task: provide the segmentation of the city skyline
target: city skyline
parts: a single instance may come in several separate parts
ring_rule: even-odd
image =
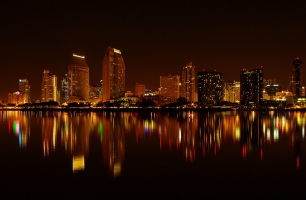
[[[297,56],[304,60],[306,55],[306,42],[304,38],[306,30],[305,18],[306,1],[293,1],[286,3],[275,1],[256,1],[247,3],[242,1],[198,1],[173,1],[161,2],[139,1],[125,3],[114,1],[102,1],[95,3],[82,3],[58,2],[38,3],[22,2],[6,2],[1,9],[2,16],[1,21],[3,31],[0,33],[2,58],[0,64],[3,71],[0,76],[0,84],[4,86],[0,91],[0,100],[7,100],[7,94],[18,89],[17,79],[28,79],[31,86],[31,99],[40,99],[41,75],[42,69],[48,69],[58,76],[58,80],[62,79],[67,70],[67,65],[72,54],[85,55],[90,69],[90,85],[97,84],[101,79],[102,70],[101,65],[106,46],[113,46],[124,52],[124,58],[126,66],[126,90],[133,91],[136,83],[144,83],[148,89],[155,91],[159,86],[159,75],[179,74],[186,63],[193,62],[196,72],[213,69],[223,72],[225,81],[238,81],[241,68],[252,69],[262,66],[265,71],[264,79],[274,79],[286,89],[290,81],[290,76],[294,74],[292,62]],[[303,64],[300,72],[303,74]]]

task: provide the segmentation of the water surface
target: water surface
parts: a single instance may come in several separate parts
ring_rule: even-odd
[[[306,144],[305,138],[306,112],[257,112],[253,111],[203,112],[184,111],[176,112],[46,112],[20,111],[0,111],[0,178],[2,196],[8,198],[46,198],[50,199],[75,198],[141,198],[161,199],[178,198],[186,199],[190,198],[213,199],[217,198],[256,199],[279,198],[306,199],[306,170],[305,166]]]

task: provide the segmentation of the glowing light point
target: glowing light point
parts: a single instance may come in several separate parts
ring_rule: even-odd
[[[72,55],[75,57],[83,58],[84,60],[85,56],[82,56],[75,54]]]

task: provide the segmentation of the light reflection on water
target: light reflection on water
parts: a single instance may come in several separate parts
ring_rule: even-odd
[[[280,171],[286,170],[291,172],[293,166],[295,171],[302,171],[302,175],[305,176],[305,169],[302,159],[305,154],[305,138],[306,112],[243,112],[196,112],[192,111],[178,112],[47,112],[1,111],[0,119],[1,156],[6,158],[6,162],[15,162],[22,164],[28,161],[23,158],[22,151],[16,152],[16,148],[25,151],[35,149],[35,153],[29,153],[26,158],[35,157],[40,164],[50,160],[55,163],[70,159],[64,166],[69,166],[70,172],[60,172],[71,176],[83,174],[99,174],[104,173],[114,178],[121,178],[122,184],[129,184],[130,180],[126,178],[140,172],[132,168],[143,162],[148,169],[143,168],[144,171],[151,170],[154,176],[165,176],[174,172],[166,170],[160,173],[158,163],[161,157],[166,155],[171,157],[160,164],[167,166],[177,162],[182,159],[186,161],[175,167],[182,168],[192,165],[202,167],[213,164],[217,168],[226,166],[215,164],[225,162],[238,163],[233,167],[240,168],[244,171],[242,161],[253,163],[248,166],[253,171],[252,165],[265,169],[264,164],[278,163],[280,159],[291,157],[291,163],[284,163]],[[10,151],[15,152],[12,156],[17,158],[7,158],[3,155]],[[190,177],[193,172],[184,171],[184,176]],[[52,170],[62,171],[54,163]],[[1,171],[11,171],[2,167]],[[142,175],[134,176],[143,179]],[[203,170],[198,172],[202,176]],[[92,165],[104,165],[99,167]],[[218,174],[217,170],[212,172]],[[34,176],[38,175],[33,171]],[[203,161],[207,162],[204,166]],[[24,171],[19,173],[28,173]]]

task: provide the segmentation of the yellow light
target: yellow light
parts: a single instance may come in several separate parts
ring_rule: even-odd
[[[84,60],[85,56],[82,56],[74,54],[72,55],[75,57],[83,58]]]
[[[117,53],[121,54],[121,51],[117,49],[114,48],[114,52]]]
[[[79,155],[81,156],[74,156],[73,159],[73,172],[82,171],[84,170],[85,166],[85,162],[84,155]]]

